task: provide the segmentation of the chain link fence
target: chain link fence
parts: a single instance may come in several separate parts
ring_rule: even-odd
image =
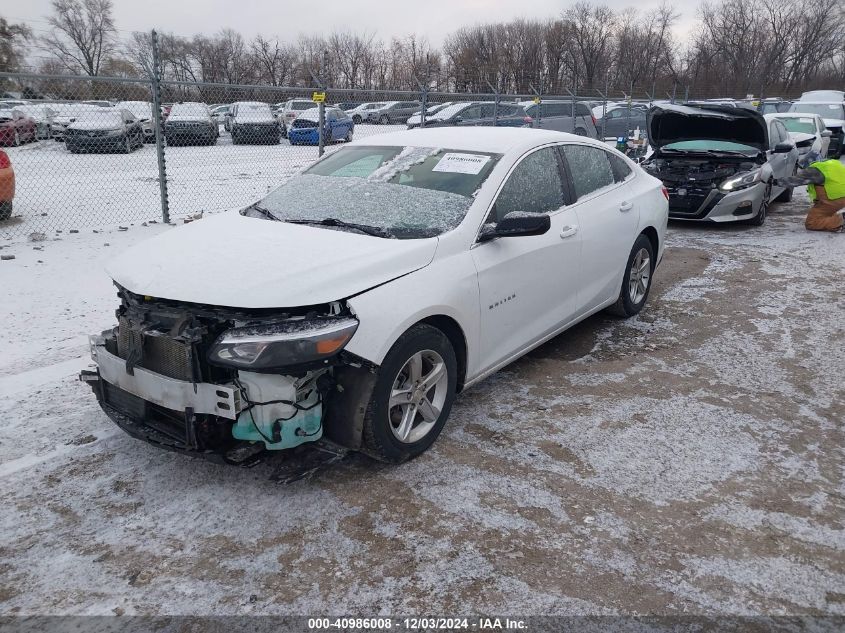
[[[201,214],[247,206],[317,159],[325,151],[331,152],[348,141],[393,130],[440,125],[496,125],[540,127],[607,139],[610,144],[619,136],[635,136],[644,129],[646,109],[651,102],[683,101],[692,97],[686,89],[662,96],[609,89],[553,95],[535,93],[521,95],[450,93],[419,91],[336,90],[319,85],[299,87],[197,83],[150,79],[0,73],[1,82],[32,98],[0,102],[0,140],[12,166],[0,169],[0,234],[5,238],[150,222],[178,222]],[[14,197],[10,200],[9,172],[14,171]]]

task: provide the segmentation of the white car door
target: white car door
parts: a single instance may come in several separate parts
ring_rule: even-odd
[[[487,223],[494,223],[511,212],[549,213],[551,220],[551,229],[543,235],[510,237],[502,237],[476,244],[471,251],[478,275],[480,320],[479,363],[482,371],[498,366],[574,318],[579,288],[580,237],[576,213],[565,205],[565,194],[561,177],[561,161],[555,146],[546,146],[525,155],[511,171],[498,194]]]
[[[581,279],[579,315],[591,311],[619,293],[623,272],[636,237],[639,224],[639,206],[633,183],[636,176],[625,160],[601,148],[589,145],[567,144],[562,148],[574,198],[573,208],[577,213],[581,231]]]

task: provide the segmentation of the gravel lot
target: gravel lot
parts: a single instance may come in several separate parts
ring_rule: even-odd
[[[401,467],[386,467],[355,455],[306,480],[283,486],[270,481],[274,464],[239,471],[156,450],[123,434],[100,412],[90,391],[71,376],[85,350],[84,335],[111,324],[116,299],[98,263],[122,246],[166,227],[133,228],[129,232],[72,236],[40,246],[16,241],[1,251],[18,257],[0,264],[8,338],[0,355],[0,531],[0,614],[326,614],[845,614],[845,506],[842,385],[845,374],[845,235],[807,234],[802,225],[806,197],[797,194],[795,203],[777,206],[765,228],[670,226],[670,245],[645,312],[628,322],[596,315],[460,396],[444,433],[430,452]]]

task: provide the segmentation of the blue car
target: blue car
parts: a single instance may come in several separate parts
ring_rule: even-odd
[[[292,122],[288,130],[288,139],[291,145],[315,145],[319,143],[318,120],[318,108],[312,108],[301,113]],[[337,141],[351,142],[354,132],[354,122],[344,111],[337,108],[330,107],[325,109],[324,143]]]

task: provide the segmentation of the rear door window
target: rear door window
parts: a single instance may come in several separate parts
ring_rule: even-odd
[[[599,148],[575,144],[562,147],[574,188],[574,196],[577,201],[591,194],[596,191],[615,183],[615,177],[608,157],[608,153]]]

